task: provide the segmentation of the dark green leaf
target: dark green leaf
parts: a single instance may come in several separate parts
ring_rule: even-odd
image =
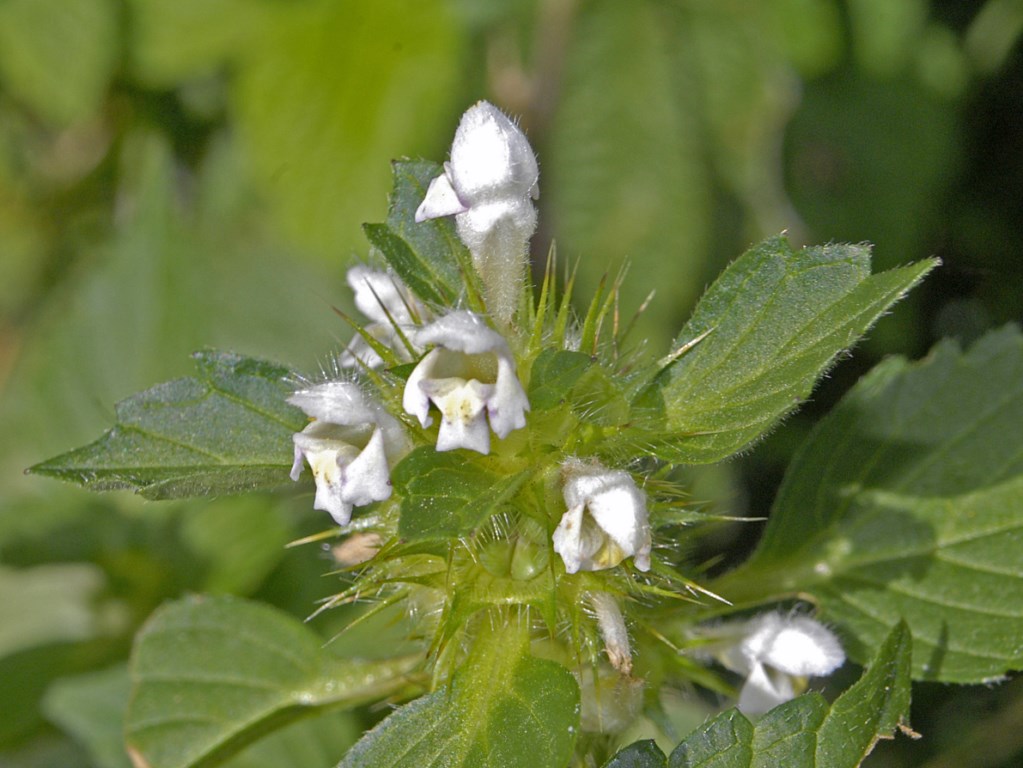
[[[912,638],[906,622],[900,622],[890,632],[875,655],[869,667],[857,683],[847,690],[835,701],[827,718],[817,733],[817,765],[838,768],[855,768],[871,751],[878,738],[889,738],[909,715]]]
[[[964,354],[953,343],[942,343],[919,365],[893,358],[879,365],[854,388],[808,438],[790,466],[758,549],[745,566],[711,586],[730,599],[770,599],[784,593],[809,592],[820,600],[826,616],[841,625],[852,638],[848,649],[855,660],[864,660],[899,618],[907,620],[914,636],[914,676],[953,682],[977,682],[1023,667],[1023,561],[1019,555],[1023,542],[1023,336],[1010,326],[987,336]]]
[[[473,654],[452,681],[451,690],[441,689],[397,710],[363,738],[341,763],[339,768],[472,768],[479,766],[499,766],[503,768],[561,768],[569,763],[578,730],[578,688],[572,675],[559,663],[529,657],[527,645],[514,629],[506,627],[482,640],[477,638]]]
[[[556,407],[563,402],[574,385],[592,363],[591,357],[583,353],[565,350],[545,349],[535,360],[531,369],[529,382],[528,397],[531,408],[535,411]]]
[[[327,708],[351,706],[388,695],[404,685],[404,677],[417,661],[416,657],[373,662],[338,658],[324,649],[323,641],[302,623],[267,606],[226,597],[222,598],[192,598],[173,603],[158,611],[137,636],[130,669],[134,688],[126,720],[126,737],[137,763],[156,768],[190,768],[215,765],[257,738],[300,717],[316,714]]]
[[[706,293],[676,343],[676,349],[707,335],[665,370],[637,399],[636,418],[644,431],[643,444],[654,446],[659,457],[679,463],[715,462],[746,448],[809,395],[821,374],[935,264],[932,260],[871,276],[869,249],[864,246],[838,245],[793,250],[783,237],[766,240],[733,263]]]
[[[749,720],[733,708],[723,713],[701,727],[679,744],[669,757],[669,768],[730,768],[737,765],[746,768],[752,764],[752,749],[753,727]]]
[[[528,469],[508,474],[495,467],[492,460],[468,451],[438,452],[431,446],[424,446],[414,450],[393,469],[392,479],[396,492],[402,497],[399,535],[410,540],[460,536],[475,529],[514,495],[531,474]]]
[[[669,759],[670,768],[852,768],[860,765],[879,738],[889,738],[908,713],[910,694],[910,662],[911,640],[906,624],[899,624],[889,634],[861,678],[829,707],[820,694],[812,693],[798,697],[771,710],[754,726],[745,716],[733,709],[721,714],[689,736],[673,751]]]
[[[414,213],[424,198],[431,179],[443,173],[443,168],[437,164],[425,161],[404,161],[393,162],[393,190],[386,224],[365,224],[363,228],[367,237],[374,246],[379,249],[390,265],[420,298],[450,307],[461,294],[463,282],[460,264],[466,264],[468,255],[454,229],[453,221],[449,218],[436,219],[418,223],[414,222]]]
[[[604,764],[603,768],[667,768],[667,758],[653,740],[644,740],[635,742],[619,750],[608,762]]]
[[[291,458],[291,435],[302,428],[305,419],[300,411],[284,402],[291,389],[288,370],[275,364],[227,353],[204,351],[195,355],[198,376],[163,383],[117,404],[117,425],[94,443],[33,466],[31,472],[74,482],[92,490],[132,489],[149,498],[157,499],[218,494],[278,486],[287,481]]]

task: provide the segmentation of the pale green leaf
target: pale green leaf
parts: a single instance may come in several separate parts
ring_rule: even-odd
[[[131,662],[133,692],[126,718],[127,741],[137,763],[156,768],[191,768],[216,765],[254,740],[290,721],[334,707],[349,707],[390,694],[405,685],[405,676],[418,659],[414,657],[370,662],[332,656],[318,636],[300,622],[269,607],[232,598],[197,598],[172,603],[157,612],[137,636]]]
[[[711,586],[724,596],[738,601],[772,599],[782,594],[811,593],[821,602],[825,616],[852,637],[847,649],[855,659],[864,660],[893,623],[904,617],[914,634],[914,677],[955,682],[978,682],[1023,667],[1023,486],[1023,338],[1017,328],[1009,327],[986,336],[964,354],[952,343],[939,344],[925,360],[915,365],[897,357],[884,362],[864,378],[814,431],[791,463],[760,545],[747,564]]]
[[[829,707],[819,693],[806,694],[774,708],[754,725],[736,709],[728,710],[704,725],[684,740],[669,756],[669,768],[857,768],[879,739],[889,737],[908,714],[910,687],[909,673],[911,640],[906,625],[900,624],[889,633],[861,678]]]
[[[196,352],[197,377],[166,382],[117,404],[117,425],[92,444],[36,465],[29,471],[77,483],[92,490],[132,489],[149,498],[159,499],[217,494],[280,486],[287,481],[292,456],[291,435],[303,427],[303,413],[284,402],[292,388],[287,379],[291,374],[286,368],[270,363],[229,353]]]
[[[399,534],[409,540],[460,536],[475,529],[512,497],[532,473],[526,469],[506,475],[492,459],[462,450],[455,452],[438,452],[431,446],[423,446],[410,453],[394,468],[391,480],[402,500]]]
[[[749,446],[809,395],[819,377],[832,365],[837,356],[854,344],[879,317],[935,265],[931,260],[871,276],[869,250],[866,246],[838,245],[793,250],[783,237],[766,240],[733,263],[707,291],[675,344],[677,349],[704,337],[665,369],[637,400],[637,417],[642,439],[627,438],[651,447],[660,458],[679,463],[716,462]]]
[[[473,654],[455,676],[450,689],[439,690],[402,707],[367,734],[347,755],[338,768],[475,768],[479,766],[499,766],[503,768],[560,768],[569,764],[578,728],[578,688],[572,675],[559,663],[531,657],[521,635],[509,626],[482,639],[477,638]]]
[[[119,55],[118,8],[112,0],[6,0],[0,4],[0,69],[5,87],[46,118],[58,123],[67,123],[89,117],[100,107]]]

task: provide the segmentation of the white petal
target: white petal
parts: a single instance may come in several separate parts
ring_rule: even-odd
[[[784,619],[764,648],[761,657],[764,663],[789,675],[804,676],[817,676],[829,674],[844,663],[845,655],[838,638],[828,629],[818,622],[806,616],[793,615]]]
[[[525,427],[526,423],[525,412],[530,410],[528,399],[517,376],[510,356],[498,355],[498,371],[493,394],[487,401],[487,408],[490,425],[496,435],[502,439],[515,430]]]
[[[422,390],[421,383],[430,376],[437,358],[442,351],[438,348],[427,353],[417,365],[409,377],[404,388],[402,405],[404,410],[418,419],[424,428],[432,425],[432,419],[429,414],[430,402],[428,395]]]
[[[535,156],[523,132],[506,116],[489,102],[481,101],[465,112],[456,131],[451,151],[450,173],[453,186],[462,200],[472,206],[481,201],[501,197],[528,197],[537,195],[538,169]]]
[[[349,505],[362,506],[389,498],[392,489],[389,477],[389,468],[384,446],[383,432],[378,428],[373,434],[370,440],[357,457],[341,469],[341,499]]]
[[[348,270],[346,278],[354,293],[354,300],[360,312],[375,323],[390,327],[392,321],[401,325],[407,325],[413,322],[410,310],[416,303],[409,290],[397,276],[385,271],[372,269],[366,266],[358,265]]]
[[[462,213],[470,209],[461,201],[452,185],[447,173],[434,178],[431,182],[424,199],[417,209],[415,215],[415,221],[419,223],[431,219]]]
[[[443,451],[466,448],[488,455],[490,446],[489,430],[484,412],[487,399],[492,395],[493,385],[485,385],[474,379],[468,381],[456,378],[426,379],[420,382],[419,387],[441,411],[442,418],[436,447],[437,451]]]
[[[567,573],[572,574],[578,572],[589,559],[599,548],[600,542],[596,542],[597,546],[593,547],[591,542],[583,542],[583,521],[584,507],[581,503],[569,508],[563,516],[552,537],[554,551],[559,554],[564,562]]]
[[[449,313],[420,329],[415,335],[415,341],[419,346],[436,345],[450,350],[473,354],[492,352],[501,355],[510,355],[510,351],[504,338],[486,324],[482,317],[471,312],[460,310]]]
[[[307,389],[297,391],[287,399],[289,403],[300,408],[308,415],[323,422],[341,425],[355,425],[375,422],[375,407],[365,396],[355,383],[340,381],[333,381],[316,385]]]
[[[795,695],[791,681],[788,677],[782,674],[771,675],[764,665],[756,664],[751,670],[741,690],[737,704],[737,708],[745,714],[753,716],[763,714],[776,706],[792,699]]]
[[[599,466],[588,466],[577,461],[569,461],[564,464],[566,479],[563,491],[567,506],[585,505],[598,528],[617,545],[622,557],[633,557],[635,567],[646,572],[650,567],[651,535],[646,507],[645,496],[628,473],[618,470],[609,470]],[[609,563],[600,567],[610,567]]]

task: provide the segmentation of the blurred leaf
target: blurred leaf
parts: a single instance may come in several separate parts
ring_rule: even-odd
[[[97,110],[103,98],[118,59],[120,43],[118,31],[117,9],[110,0],[5,0],[0,6],[0,69],[7,88],[44,117],[56,123],[67,123],[87,117]]]
[[[104,585],[103,573],[96,567],[85,564],[55,564],[23,569],[16,569],[0,566],[0,616],[6,617],[0,624],[0,657],[41,645],[90,639],[100,633],[102,626],[97,618],[94,603]]]
[[[160,499],[219,494],[279,486],[288,480],[291,435],[303,427],[303,414],[284,400],[293,388],[286,382],[291,373],[281,366],[228,353],[208,351],[195,354],[198,377],[166,382],[117,404],[117,425],[94,443],[33,466],[29,471],[80,484],[91,490],[132,489],[148,498]]]
[[[47,717],[85,746],[93,760],[96,768],[131,768],[124,742],[124,712],[130,692],[130,681],[126,664],[104,670],[58,680],[49,689],[43,701],[43,708]]]
[[[322,640],[299,621],[264,605],[224,597],[184,599],[160,609],[137,636],[130,669],[134,688],[126,719],[126,735],[134,762],[156,768],[180,768],[216,765],[243,747],[290,721],[334,707],[349,707],[390,694],[405,684],[405,676],[417,659],[406,658],[371,662],[340,658],[324,650]]]
[[[637,275],[655,275],[658,286],[671,286],[660,301],[655,299],[636,327],[637,336],[652,336],[655,345],[668,341],[663,330],[677,325],[684,310],[698,294],[708,238],[709,194],[690,71],[678,62],[679,15],[669,5],[642,0],[626,4],[610,0],[581,4],[566,64],[566,73],[540,184],[554,214],[559,250],[580,257],[578,295],[592,295],[602,274],[627,257]],[[650,288],[650,280],[630,280],[622,286],[627,312],[640,305]]]
[[[502,472],[491,459],[466,451],[438,452],[431,446],[423,446],[411,452],[392,470],[392,484],[402,500],[399,536],[410,540],[461,536],[474,530],[513,496],[532,473],[529,469],[513,472]]]
[[[126,629],[124,617],[117,604],[102,600],[106,582],[99,568],[86,564],[54,564],[22,569],[0,568],[0,668],[4,694],[0,696],[0,748],[8,746],[38,726],[40,718],[38,704],[50,683],[62,675],[76,672],[107,660],[120,646]]]
[[[473,654],[454,677],[450,690],[440,689],[399,709],[365,735],[337,768],[375,768],[386,765],[395,768],[473,768],[486,765],[504,768],[567,767],[578,731],[578,688],[570,672],[558,663],[529,656],[525,638],[511,627],[504,627],[474,641]]]
[[[860,381],[809,437],[790,465],[759,546],[748,562],[711,586],[726,598],[744,601],[754,592],[768,600],[787,593],[810,593],[820,600],[826,616],[851,635],[850,655],[863,661],[893,623],[904,617],[914,633],[913,676],[949,682],[981,682],[1023,667],[1023,563],[1019,555],[1023,540],[1023,335],[1014,327],[989,334],[963,354],[952,342],[938,345],[927,359],[914,365],[901,358],[888,359]]]
[[[195,198],[179,199],[184,170],[175,166],[166,143],[155,135],[134,133],[123,138],[118,213],[113,229],[103,233],[103,242],[88,248],[88,258],[67,272],[36,315],[34,326],[20,339],[16,361],[0,401],[0,431],[12,437],[0,444],[0,471],[7,471],[0,495],[8,497],[18,488],[39,489],[39,478],[23,478],[24,466],[91,439],[114,420],[111,404],[151,384],[186,374],[192,351],[214,343],[224,348],[252,347],[291,363],[308,364],[329,347],[337,320],[330,311],[331,281],[286,258],[266,233],[266,227],[246,191],[229,143],[217,143],[194,180]],[[213,189],[230,183],[239,200],[228,204]]]
[[[829,707],[819,693],[806,694],[774,708],[754,725],[734,708],[710,721],[684,740],[670,755],[668,765],[674,768],[857,768],[879,739],[890,737],[899,723],[908,715],[910,685],[909,676],[910,636],[903,623],[891,631],[862,677]]]
[[[784,238],[772,238],[755,247],[731,265],[707,291],[676,342],[677,348],[707,335],[678,360],[670,364],[637,399],[641,438],[623,436],[651,446],[660,458],[679,463],[703,463],[721,460],[747,447],[808,396],[819,377],[890,307],[935,265],[930,260],[871,276],[869,250],[864,246],[834,245],[793,251]]]
[[[364,224],[363,229],[370,242],[378,248],[391,266],[408,286],[422,299],[445,306],[454,306],[464,290],[460,263],[470,265],[469,255],[459,239],[450,217],[418,223],[414,222],[414,214],[424,197],[431,180],[444,171],[439,164],[422,161],[396,161],[392,164],[393,184],[386,224]]]
[[[338,3],[333,0],[310,0],[294,3],[257,3],[234,0],[136,0],[132,5],[139,31],[133,51],[141,76],[164,87],[229,66],[234,71],[229,96],[238,134],[275,218],[297,242],[335,260],[340,249],[355,247],[360,222],[377,218],[389,183],[380,159],[422,152],[449,116],[459,70],[457,30],[445,1],[428,0],[410,5],[399,0],[383,0],[373,3]]]

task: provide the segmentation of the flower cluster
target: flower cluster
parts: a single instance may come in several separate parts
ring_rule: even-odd
[[[406,516],[445,514],[448,492],[434,483],[467,481],[468,493],[484,493],[463,503],[462,489],[452,487],[450,495],[469,518],[474,504],[484,511],[489,524],[445,521],[437,530],[454,531],[436,580],[410,575],[410,611],[462,622],[472,610],[450,606],[476,604],[495,580],[505,580],[497,605],[531,606],[554,597],[554,613],[538,612],[556,633],[567,627],[580,648],[568,653],[583,696],[580,721],[591,730],[622,729],[641,707],[643,678],[635,675],[628,608],[638,593],[656,600],[678,585],[695,592],[669,561],[654,563],[652,516],[665,504],[656,485],[636,482],[646,461],[619,464],[624,452],[601,447],[618,426],[598,414],[602,383],[620,375],[613,354],[602,358],[594,333],[573,324],[566,304],[531,310],[527,266],[528,242],[537,224],[538,164],[522,130],[492,105],[481,101],[463,115],[442,173],[432,179],[409,227],[450,228],[435,218],[454,217],[455,230],[468,252],[482,290],[447,306],[423,302],[397,274],[418,285],[400,257],[390,260],[393,271],[356,265],[346,275],[359,310],[369,321],[338,358],[346,378],[300,389],[289,400],[312,419],[294,438],[294,480],[308,463],[316,485],[314,508],[327,511],[349,535],[334,551],[338,564],[365,567],[365,578],[351,588],[356,599],[375,577],[381,592],[403,582],[400,562]],[[754,715],[797,694],[806,676],[828,674],[844,661],[841,645],[831,632],[808,617],[770,613],[745,622],[716,625],[708,647],[722,666],[745,677],[738,706]],[[379,503],[376,523],[352,525],[353,508]],[[436,630],[438,648],[454,634],[449,627]],[[558,370],[556,361],[571,358],[570,367]],[[591,355],[578,353],[583,338]],[[474,485],[476,471],[487,477]]]

